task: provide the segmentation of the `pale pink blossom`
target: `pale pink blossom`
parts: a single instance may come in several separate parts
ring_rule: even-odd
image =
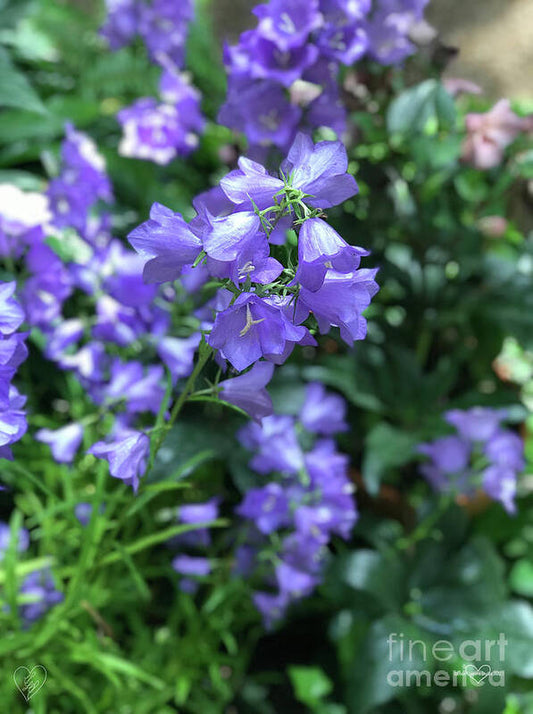
[[[503,158],[504,150],[521,132],[533,130],[533,116],[520,117],[511,110],[509,100],[503,98],[489,111],[483,114],[471,113],[466,116],[467,137],[463,145],[462,158],[468,163],[479,169],[489,169],[499,165]]]

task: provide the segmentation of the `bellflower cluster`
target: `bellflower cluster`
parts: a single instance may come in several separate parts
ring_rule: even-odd
[[[107,18],[99,33],[108,40],[111,49],[116,50],[132,42],[136,36],[140,36],[147,49],[152,60],[158,63],[162,55],[168,57],[176,67],[183,67],[188,27],[194,15],[193,0],[149,0],[106,0]]]
[[[45,357],[77,378],[89,399],[89,414],[75,421],[67,421],[57,428],[40,428],[34,437],[50,447],[53,457],[60,463],[73,463],[87,429],[107,418],[108,436],[91,447],[91,453],[109,462],[111,474],[136,489],[147,462],[150,440],[143,428],[149,413],[152,418],[159,413],[166,388],[165,365],[174,384],[192,371],[194,355],[200,341],[200,320],[190,316],[190,307],[180,308],[180,300],[188,299],[186,288],[160,287],[143,283],[142,274],[143,260],[110,234],[98,198],[112,196],[104,164],[88,137],[68,126],[66,140],[63,146],[61,174],[41,201],[33,194],[24,194],[13,189],[0,191],[0,199],[5,195],[5,208],[0,201],[3,250],[15,269],[20,268],[26,277],[20,291],[30,328],[39,327]],[[22,322],[23,310],[13,298],[14,283],[1,284],[0,357],[1,384],[0,451],[2,456],[10,457],[9,444],[21,437],[26,429],[23,399],[11,384],[11,379],[26,353],[21,334],[15,332]],[[68,186],[69,211],[61,212],[61,221],[52,198],[59,182]],[[68,315],[68,300],[75,290],[83,306],[74,317]],[[87,229],[91,221],[100,226],[98,237]],[[181,325],[175,314],[181,311],[186,325]],[[9,205],[8,198],[17,198],[17,205]]]
[[[440,438],[432,442],[419,445],[418,451],[428,457],[429,461],[421,466],[421,473],[437,491],[448,491],[452,489],[470,495],[479,487],[491,498],[501,503],[508,513],[515,513],[514,499],[516,494],[517,476],[525,466],[523,441],[515,433],[503,427],[502,423],[506,417],[506,411],[480,407],[475,407],[468,410],[450,410],[445,415],[446,421],[455,428],[456,434]]]
[[[219,114],[219,122],[245,134],[253,150],[272,144],[284,152],[288,149],[299,128],[309,131],[321,127],[330,127],[340,136],[346,128],[346,112],[341,100],[337,78],[341,65],[351,65],[366,54],[379,63],[387,65],[401,62],[416,49],[408,39],[411,26],[421,19],[428,0],[335,0],[271,0],[253,10],[259,21],[256,28],[243,33],[237,46],[226,48],[225,59],[229,75],[228,97]]]
[[[108,10],[107,20],[101,31],[102,35],[107,38],[112,49],[117,49],[129,43],[138,35],[142,38],[151,59],[163,68],[159,88],[159,97],[142,97],[118,113],[117,118],[123,129],[123,134],[119,147],[119,154],[128,157],[150,160],[161,165],[167,164],[177,156],[186,156],[196,149],[205,124],[200,108],[201,96],[197,89],[191,85],[188,76],[182,71],[185,60],[185,45],[189,25],[194,15],[192,0],[153,0],[149,3],[139,0],[107,0]]]
[[[26,415],[24,409],[26,398],[20,395],[12,381],[18,368],[27,356],[27,349],[24,343],[25,334],[18,331],[24,319],[24,312],[14,296],[16,286],[15,282],[0,282],[0,458],[13,459],[10,445],[22,438],[27,429]]]
[[[347,429],[345,419],[346,406],[342,397],[328,394],[322,384],[314,383],[307,386],[305,402],[297,418],[285,415],[270,415],[261,424],[250,423],[237,434],[241,444],[254,453],[250,466],[260,477],[259,484],[266,477],[266,484],[249,489],[236,511],[244,520],[247,537],[236,553],[236,570],[240,574],[257,578],[262,588],[254,593],[253,600],[268,627],[280,619],[290,604],[310,594],[319,583],[328,557],[328,544],[335,535],[347,540],[358,517],[353,495],[354,487],[348,476],[348,457],[338,452],[332,436],[334,432]]]
[[[97,241],[105,215],[101,213],[98,219],[94,218],[93,209],[100,200],[110,204],[113,199],[111,185],[105,171],[105,163],[92,140],[85,134],[76,130],[71,124],[66,124],[66,138],[61,147],[61,171],[59,176],[51,181],[47,193],[53,215],[52,223],[58,228],[74,228],[82,238],[92,242]]]
[[[323,210],[342,202],[357,192],[356,181],[347,172],[347,153],[340,142],[322,142],[315,145],[308,136],[301,134],[296,139],[277,176],[270,175],[260,164],[241,157],[238,168],[222,179],[219,186],[195,199],[196,216],[188,225],[180,215],[159,204],[153,205],[150,220],[138,227],[129,236],[130,243],[145,260],[144,277],[147,282],[163,282],[173,280],[199,263],[203,263],[220,290],[212,304],[216,315],[206,342],[240,373],[261,359],[276,364],[284,363],[296,344],[316,345],[308,327],[326,333],[334,326],[339,327],[342,338],[350,345],[366,336],[366,322],[362,314],[379,288],[374,279],[377,270],[359,268],[361,257],[368,254],[365,250],[348,244],[325,220]]]
[[[139,99],[130,106],[123,109],[118,113],[117,118],[123,129],[123,136],[119,145],[119,153],[124,156],[149,160],[162,165],[167,164],[177,156],[187,156],[199,145],[199,135],[204,131],[205,121],[200,110],[200,95],[197,89],[191,85],[185,73],[180,73],[173,69],[165,69],[162,75],[160,83],[161,102],[150,96]]]

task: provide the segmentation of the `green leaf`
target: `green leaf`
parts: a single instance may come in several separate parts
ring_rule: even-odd
[[[335,569],[337,577],[351,587],[369,593],[384,607],[388,609],[399,609],[406,599],[404,570],[402,564],[397,555],[393,557],[370,550],[363,549],[348,554],[339,559]]]
[[[0,106],[23,109],[32,112],[46,114],[47,111],[35,91],[22,72],[14,67],[9,56],[5,50],[0,47]]]
[[[333,689],[332,683],[320,667],[294,666],[290,666],[288,672],[294,691],[296,699],[300,702],[314,709]]]
[[[418,439],[413,435],[398,429],[386,423],[382,422],[372,429],[367,437],[362,471],[366,486],[371,494],[376,494],[379,489],[379,485],[387,469],[400,466],[408,462],[413,456],[413,451]]]
[[[350,666],[349,677],[349,711],[364,714],[377,705],[385,703],[396,697],[403,690],[398,684],[406,675],[406,671],[425,672],[432,673],[434,668],[431,650],[433,642],[424,631],[398,615],[388,615],[371,625],[365,637],[361,642],[356,656]],[[411,651],[402,651],[400,644],[402,634],[404,643],[411,642],[415,643]],[[421,694],[424,690],[422,685],[418,690]],[[425,683],[425,676],[421,681]]]
[[[408,89],[401,93],[390,105],[387,114],[387,126],[390,133],[415,134],[428,129],[448,127],[453,125],[456,114],[455,105],[453,100],[441,83],[434,79],[429,79],[414,87]]]
[[[519,594],[528,597],[533,597],[533,564],[529,559],[523,558],[518,561],[514,564],[509,577],[510,585],[513,590]]]

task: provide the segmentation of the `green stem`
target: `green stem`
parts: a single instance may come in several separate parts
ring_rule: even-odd
[[[158,451],[167,433],[171,429],[188,398],[194,390],[196,381],[213,352],[212,348],[207,343],[203,336],[199,348],[199,353],[198,360],[181,393],[172,408],[169,419],[155,443],[150,460],[150,467],[152,466]]]

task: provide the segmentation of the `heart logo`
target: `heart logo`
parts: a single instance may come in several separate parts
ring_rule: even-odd
[[[43,687],[47,679],[47,670],[41,665],[35,665],[31,670],[27,667],[21,666],[16,669],[13,674],[14,681],[17,688],[27,702]]]
[[[481,686],[482,682],[491,674],[491,669],[490,665],[486,664],[480,666],[479,668],[472,664],[470,664],[465,666],[464,671],[476,686]]]

